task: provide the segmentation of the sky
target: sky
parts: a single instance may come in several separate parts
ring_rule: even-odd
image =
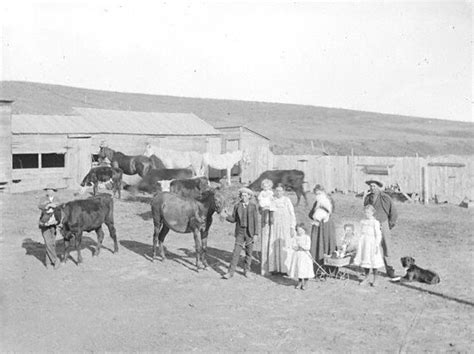
[[[171,1],[167,2],[106,0],[90,1],[17,1],[2,2],[0,6],[1,41],[0,76],[1,80],[17,80],[50,83],[105,90],[179,96],[291,103],[473,122],[472,3],[467,1],[370,1],[336,2],[242,1]]]

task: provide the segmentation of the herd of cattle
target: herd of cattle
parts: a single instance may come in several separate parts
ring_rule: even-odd
[[[206,176],[194,176],[193,170],[185,168],[167,168],[157,156],[128,156],[107,148],[101,148],[99,155],[102,159],[107,157],[112,165],[92,168],[82,181],[81,186],[84,187],[92,185],[94,196],[86,199],[73,200],[57,207],[54,212],[56,220],[60,221],[58,226],[65,242],[63,263],[69,258],[70,247],[71,243],[77,251],[77,263],[83,262],[80,252],[83,232],[95,231],[97,235],[97,246],[95,255],[99,254],[104,237],[103,224],[107,226],[110,235],[114,242],[114,253],[118,251],[117,233],[114,226],[113,197],[108,194],[97,194],[99,182],[108,182],[112,184],[114,194],[121,198],[122,174],[139,174],[142,178],[138,184],[124,188],[133,192],[138,191],[153,194],[151,206],[154,228],[152,261],[155,257],[158,243],[161,258],[165,259],[163,243],[169,230],[181,233],[193,233],[196,251],[196,267],[207,267],[206,255],[208,235],[214,213],[223,214],[226,200],[220,188],[212,188]],[[297,206],[302,195],[307,203],[306,196],[303,188],[304,172],[297,170],[271,170],[263,173],[247,187],[255,191],[260,191],[262,179],[269,179],[276,185],[280,183],[288,190],[293,190],[297,196]],[[44,213],[41,218],[44,223],[48,217]]]

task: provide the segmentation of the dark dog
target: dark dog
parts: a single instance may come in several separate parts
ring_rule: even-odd
[[[434,272],[429,270],[423,269],[415,265],[415,259],[411,257],[402,257],[401,260],[402,266],[407,269],[406,274],[401,280],[411,281],[415,280],[429,284],[436,284],[440,282],[440,276]]]

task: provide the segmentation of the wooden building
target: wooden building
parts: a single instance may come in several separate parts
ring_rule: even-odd
[[[98,154],[101,143],[129,155],[143,155],[147,142],[160,147],[182,151],[191,151],[221,153],[221,133],[192,113],[165,113],[122,111],[84,108],[74,108],[76,115],[65,116],[27,115],[11,115],[11,152],[1,148],[1,164],[8,163],[9,158],[11,169],[11,192],[18,192],[41,189],[50,182],[65,188],[76,188],[91,167],[94,154]],[[2,126],[7,123],[8,110],[2,106]],[[6,173],[3,179],[10,179]]]
[[[229,127],[218,127],[217,130],[222,133],[222,152],[229,152],[237,150],[242,150],[248,159],[249,163],[245,164],[241,164],[233,169],[233,175],[238,174],[242,183],[248,183],[254,180],[263,172],[269,169],[272,169],[270,155],[270,139],[255,131],[243,126],[233,126]]]

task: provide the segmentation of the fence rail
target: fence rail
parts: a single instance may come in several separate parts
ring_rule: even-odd
[[[426,195],[429,199],[439,197],[448,201],[459,203],[465,196],[474,200],[474,156],[456,156],[452,155],[432,157],[386,157],[360,156],[325,156],[303,155],[276,155],[270,154],[268,165],[276,169],[298,169],[304,171],[306,180],[311,187],[317,183],[324,185],[327,190],[331,191],[338,190],[346,192],[352,191],[357,193],[366,190],[365,180],[378,179],[386,185],[398,184],[403,192],[408,193],[414,192],[422,195]]]

